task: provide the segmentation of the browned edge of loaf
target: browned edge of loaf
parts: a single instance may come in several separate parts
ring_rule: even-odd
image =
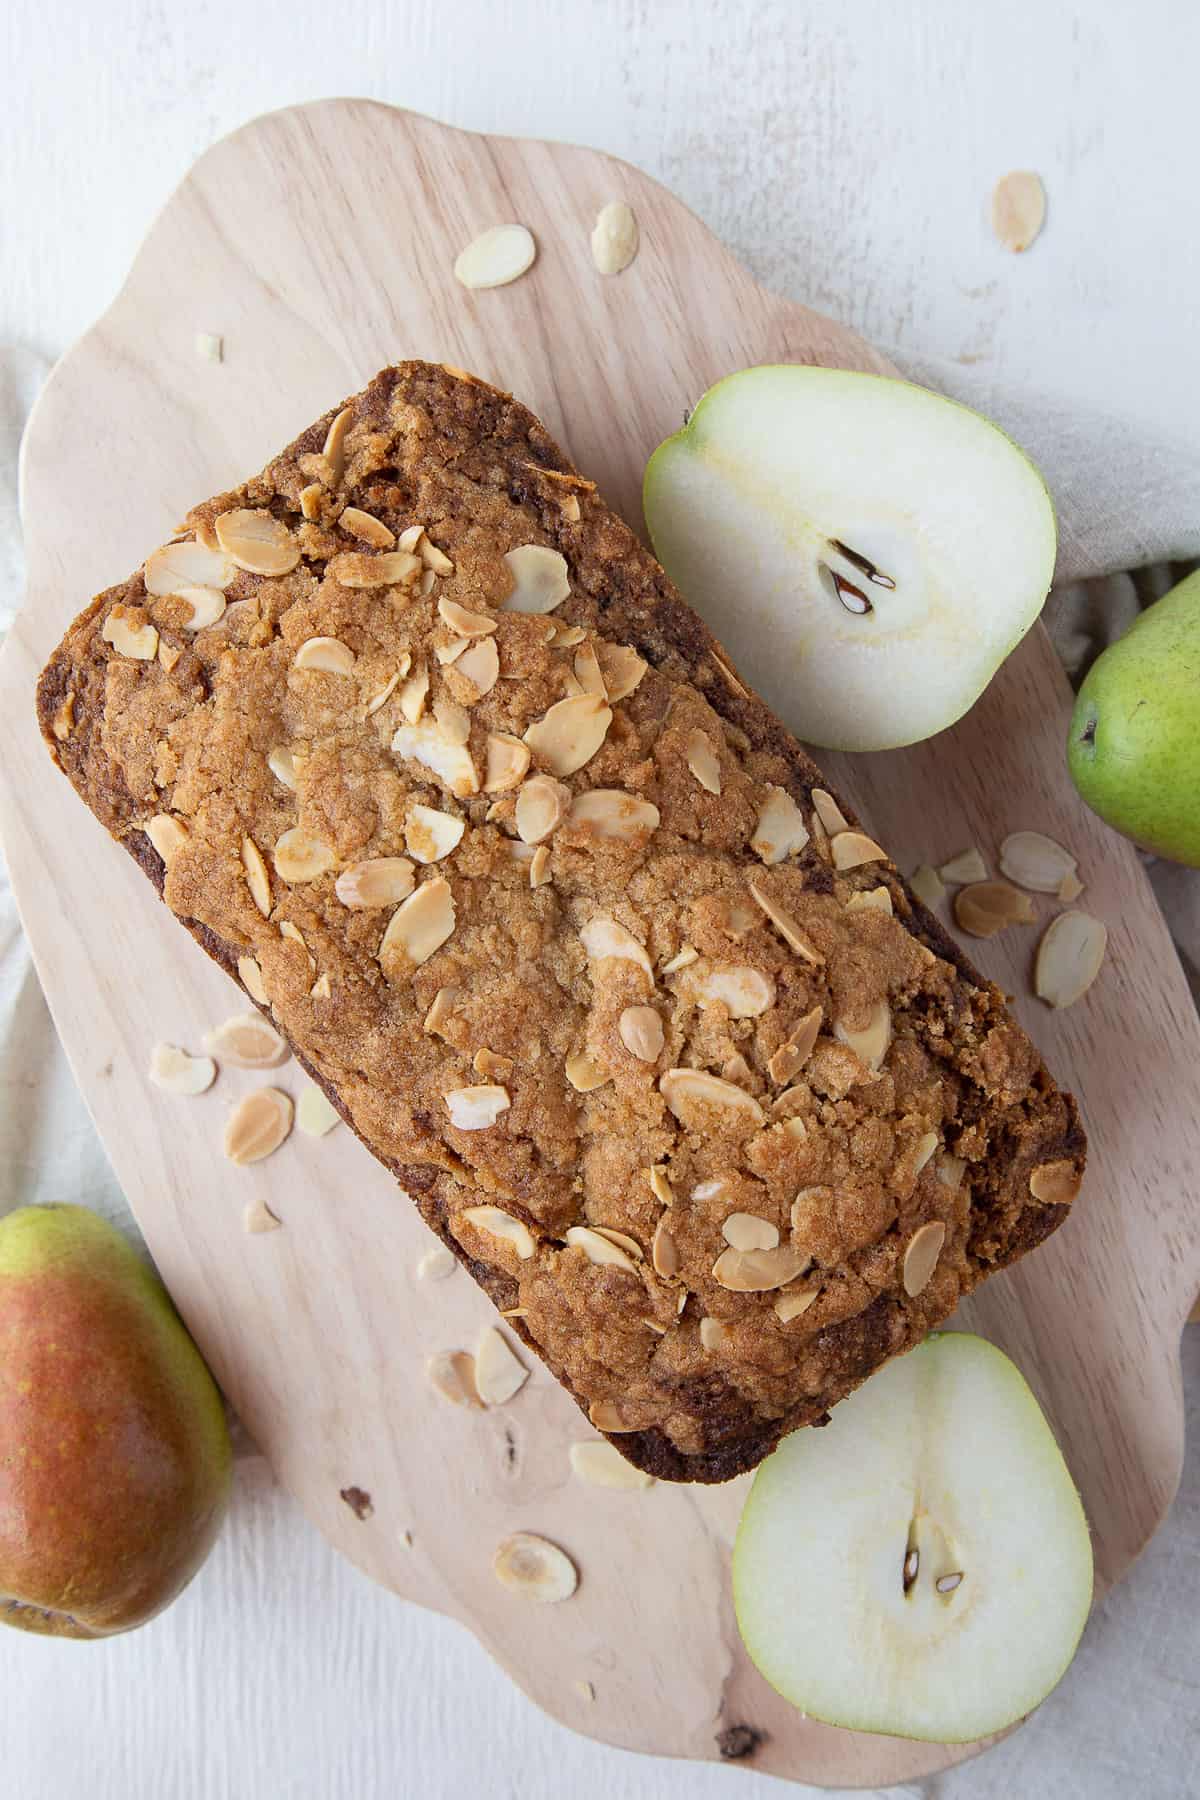
[[[628,561],[610,562],[604,610],[620,615],[617,634],[655,667],[677,658],[714,711],[745,734],[754,748],[782,756],[794,772],[793,797],[811,806],[811,788],[828,784],[803,748],[762,699],[741,680],[727,651],[686,603],[644,546],[628,532]],[[631,1462],[660,1479],[720,1483],[753,1468],[796,1426],[827,1423],[830,1406],[860,1385],[880,1364],[918,1342],[896,1344],[897,1302],[884,1292],[860,1314],[826,1329],[818,1341],[836,1352],[841,1378],[837,1392],[812,1400],[803,1417],[762,1424],[762,1430],[704,1453],[682,1454],[658,1428],[611,1435],[610,1440]],[[503,391],[438,365],[409,363],[383,369],[365,389],[330,409],[280,454],[287,458],[320,451],[333,418],[347,405],[385,408],[391,389],[404,374],[418,371],[433,384],[443,383],[460,409],[468,386],[486,438],[488,412],[498,404],[510,409],[526,430],[521,459],[505,468],[509,498],[535,512],[549,542],[558,542],[561,528],[558,507],[545,501],[530,466],[572,476],[578,473],[538,419]],[[512,1300],[512,1278],[470,1257],[450,1232],[435,1189],[439,1177],[435,1168],[385,1160],[362,1138],[414,1200],[425,1221],[500,1310]],[[38,679],[38,721],[53,758],[94,811],[53,729],[54,718],[67,689],[70,665],[64,650],[69,639],[124,589],[122,583],[99,594],[78,616]],[[918,900],[897,870],[888,868],[890,885],[907,900],[912,934],[1004,1009],[1004,996],[974,966],[932,913]],[[1010,1239],[979,1275],[1004,1267],[1044,1241],[1064,1220],[1070,1208],[1029,1197]],[[1083,1166],[1087,1146],[1073,1096],[1060,1090],[1069,1119],[1063,1134],[1036,1147],[1035,1161],[1068,1158]],[[242,989],[236,966],[241,951],[196,920],[180,919],[200,945]],[[166,868],[142,830],[116,836],[162,894]],[[291,1044],[296,1060],[361,1139],[340,1097]],[[506,1323],[538,1357],[542,1350],[519,1318]],[[552,1371],[586,1414],[589,1403],[556,1369]],[[77,718],[71,742],[81,743],[94,720]],[[720,1400],[714,1395],[714,1425],[720,1425]],[[839,802],[851,823],[859,823],[852,809]],[[1037,1078],[1050,1081],[1042,1065]]]

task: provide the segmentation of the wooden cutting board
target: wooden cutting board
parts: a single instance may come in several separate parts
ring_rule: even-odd
[[[333,1543],[396,1593],[463,1620],[538,1704],[572,1727],[623,1747],[714,1760],[723,1729],[746,1724],[759,1734],[749,1766],[810,1783],[880,1785],[941,1768],[971,1753],[843,1732],[808,1721],[774,1696],[743,1655],[731,1615],[727,1554],[747,1483],[626,1495],[581,1487],[569,1474],[566,1447],[588,1427],[542,1368],[510,1406],[472,1416],[436,1400],[421,1371],[431,1351],[473,1344],[491,1309],[465,1276],[419,1283],[413,1271],[429,1240],[414,1211],[349,1132],[293,1141],[265,1165],[235,1171],[218,1147],[228,1103],[258,1078],[227,1070],[202,1100],[171,1100],[146,1084],[147,1053],[159,1038],[198,1048],[206,1029],[240,1008],[238,993],[196,949],[53,769],[34,725],[33,680],[68,621],[94,592],[134,569],[193,501],[234,483],[388,360],[418,355],[471,368],[526,400],[633,523],[646,456],[713,380],[744,365],[783,359],[886,371],[886,362],[845,329],[763,291],[679,202],[636,170],[586,149],[471,135],[371,103],[338,101],[284,111],[255,122],[204,155],[154,227],[114,307],[55,370],[29,427],[22,474],[29,561],[28,600],[0,662],[3,841],[37,963],[72,1065],[151,1248],[194,1335],[273,1467]],[[1047,830],[1077,851],[1091,908],[1111,929],[1109,962],[1085,1002],[1056,1016],[1028,996],[1034,932],[972,950],[1008,990],[1055,1072],[1078,1091],[1093,1148],[1077,1216],[1038,1255],[989,1285],[964,1319],[1014,1355],[1049,1412],[1092,1519],[1101,1587],[1118,1579],[1161,1521],[1177,1484],[1183,1450],[1177,1339],[1200,1282],[1200,1029],[1167,934],[1134,853],[1078,804],[1062,764],[1068,688],[1039,627],[963,724],[923,747],[889,756],[828,759],[829,770],[907,867],[1028,826]],[[492,1546],[520,1527],[567,1546],[583,1573],[578,1595],[563,1606],[531,1609],[491,1578]],[[455,252],[485,226],[524,220],[540,242],[535,269],[511,288],[468,294],[451,277]],[[598,207],[621,196],[636,208],[643,240],[637,262],[616,279],[595,273],[587,240]],[[285,1221],[273,1235],[245,1236],[241,1210],[257,1194]],[[221,364],[196,354],[197,332],[223,336]],[[361,1520],[341,1494],[369,1493],[373,1510]]]

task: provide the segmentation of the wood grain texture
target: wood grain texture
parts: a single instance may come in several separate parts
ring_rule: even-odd
[[[542,1371],[509,1409],[470,1417],[439,1407],[419,1373],[428,1352],[472,1341],[484,1319],[467,1282],[413,1283],[426,1235],[385,1174],[344,1131],[233,1175],[215,1150],[227,1102],[250,1081],[226,1076],[204,1101],[167,1105],[142,1077],[150,1043],[164,1036],[192,1045],[238,998],[143,891],[136,873],[53,773],[32,724],[32,679],[66,622],[91,591],[128,573],[192,500],[238,479],[382,363],[405,353],[452,360],[520,393],[631,520],[645,456],[704,387],[736,365],[775,359],[886,367],[859,339],[759,289],[700,224],[644,175],[590,151],[463,134],[365,103],[329,103],[260,120],[207,154],[156,225],[117,304],[51,379],[27,441],[24,493],[30,536],[29,602],[0,666],[9,779],[3,794],[5,841],[39,967],[77,1074],[152,1248],[188,1322],[274,1468],[333,1542],[369,1573],[413,1599],[463,1619],[541,1705],[578,1728],[630,1747],[711,1759],[721,1726],[746,1722],[767,1734],[752,1766],[798,1779],[846,1785],[901,1780],[964,1754],[835,1732],[802,1719],[773,1696],[743,1657],[728,1607],[727,1554],[745,1483],[709,1493],[664,1487],[640,1498],[581,1490],[568,1475],[564,1448],[582,1429],[574,1407]],[[1185,1188],[1197,1171],[1199,1032],[1161,920],[1133,855],[1082,812],[1061,772],[1066,686],[1040,633],[1033,634],[965,724],[916,752],[828,765],[887,841],[935,857],[1022,825],[1051,830],[1079,852],[1092,906],[1113,928],[1113,957],[1092,997],[1063,1018],[1021,1007],[1057,1074],[1077,1086],[1095,1149],[1078,1217],[1044,1250],[973,1303],[970,1320],[1016,1355],[1051,1414],[1092,1517],[1102,1581],[1115,1581],[1160,1521],[1178,1479],[1182,1442],[1176,1343],[1200,1276],[1200,1229],[1187,1216]],[[585,1575],[577,1598],[533,1616],[491,1583],[491,1547],[513,1528],[537,1529],[571,1549]],[[523,218],[540,239],[536,270],[513,288],[468,296],[452,282],[452,254],[484,225]],[[603,282],[590,266],[586,237],[598,206],[620,194],[638,210],[644,250],[626,276]],[[1029,939],[979,959],[1017,993],[1027,988]],[[285,1219],[283,1232],[244,1239],[240,1206],[257,1191]],[[191,348],[197,328],[224,334],[226,362],[204,364]],[[374,1514],[359,1522],[339,1496],[351,1484],[372,1494]],[[594,1679],[598,1696],[583,1719],[573,1680]],[[396,189],[409,197],[398,229]]]

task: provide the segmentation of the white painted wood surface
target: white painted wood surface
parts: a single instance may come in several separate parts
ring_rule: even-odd
[[[1167,378],[1197,284],[1195,237],[1172,241],[1191,141],[1184,86],[1195,63],[1195,19],[1180,5],[1049,10],[1022,2],[989,19],[949,5],[856,8],[853,21],[824,6],[715,7],[702,26],[692,6],[544,6],[510,6],[237,8],[201,3],[176,24],[153,6],[109,7],[97,18],[22,1],[0,27],[22,81],[0,125],[0,149],[13,190],[5,221],[27,256],[5,256],[0,324],[55,351],[109,299],[156,203],[210,137],[268,105],[327,91],[366,91],[483,128],[550,133],[604,144],[669,179],[760,273],[887,342],[991,360],[999,370],[1088,393],[1102,370],[1114,402],[1155,389],[1153,417],[1185,429],[1189,397]],[[252,1475],[216,1559],[181,1605],[142,1635],[85,1655],[58,1646],[0,1645],[6,1778],[34,1793],[114,1795],[462,1793],[661,1795],[770,1791],[757,1778],[636,1761],[586,1745],[544,1723],[452,1629],[390,1602],[338,1565]],[[1013,1772],[1078,1765],[1064,1722],[1087,1717],[1076,1697],[1096,1663],[1089,1649],[1060,1699],[1016,1741],[952,1780],[954,1793],[995,1793]],[[1041,167],[1051,185],[1051,222],[1041,250],[1017,262],[1002,258],[987,238],[984,201],[994,175],[1016,162]],[[1146,334],[1146,269],[1152,269],[1156,330]],[[1157,1661],[1148,1637],[1126,1687]],[[1169,1667],[1158,1661],[1155,1700],[1164,1705]],[[1114,1654],[1129,1641],[1100,1624]]]

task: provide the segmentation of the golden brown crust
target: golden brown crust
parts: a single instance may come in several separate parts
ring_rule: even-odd
[[[1048,1161],[1084,1166],[1078,1116],[1001,1002],[884,859],[841,869],[812,811],[819,772],[766,706],[743,688],[709,632],[526,409],[482,383],[429,364],[383,370],[330,437],[331,412],[243,488],[196,507],[187,526],[203,540],[232,542],[231,512],[252,511],[279,573],[232,568],[220,618],[190,632],[190,602],[147,592],[143,573],[98,597],[70,630],[39,681],[38,715],[56,761],[202,945],[237,980],[239,959],[257,959],[277,1022],[299,1059],[440,1235],[575,1396],[633,1461],[666,1479],[721,1480],[756,1464],[787,1429],[814,1422],[886,1358],[917,1343],[979,1280],[1048,1236],[1067,1211],[1030,1194],[1031,1172]],[[417,892],[442,921],[431,938],[412,932],[399,889],[385,907],[347,907],[346,870],[382,857],[409,858]],[[504,609],[514,578],[504,553],[531,544],[562,553],[571,589],[546,617]],[[520,742],[529,731],[534,782],[485,793],[490,737]],[[931,1221],[945,1227],[945,1243],[924,1288],[905,1291],[906,1246]],[[167,814],[188,833],[162,858],[143,827]],[[424,524],[430,573],[386,542]],[[526,1235],[520,1246],[469,1215],[496,1206]],[[820,1033],[794,1069],[789,1043],[818,1006]],[[293,789],[271,767],[281,749],[294,757]],[[582,1079],[573,1059],[585,1052],[600,1085]],[[767,1250],[731,1248],[747,1228]]]

